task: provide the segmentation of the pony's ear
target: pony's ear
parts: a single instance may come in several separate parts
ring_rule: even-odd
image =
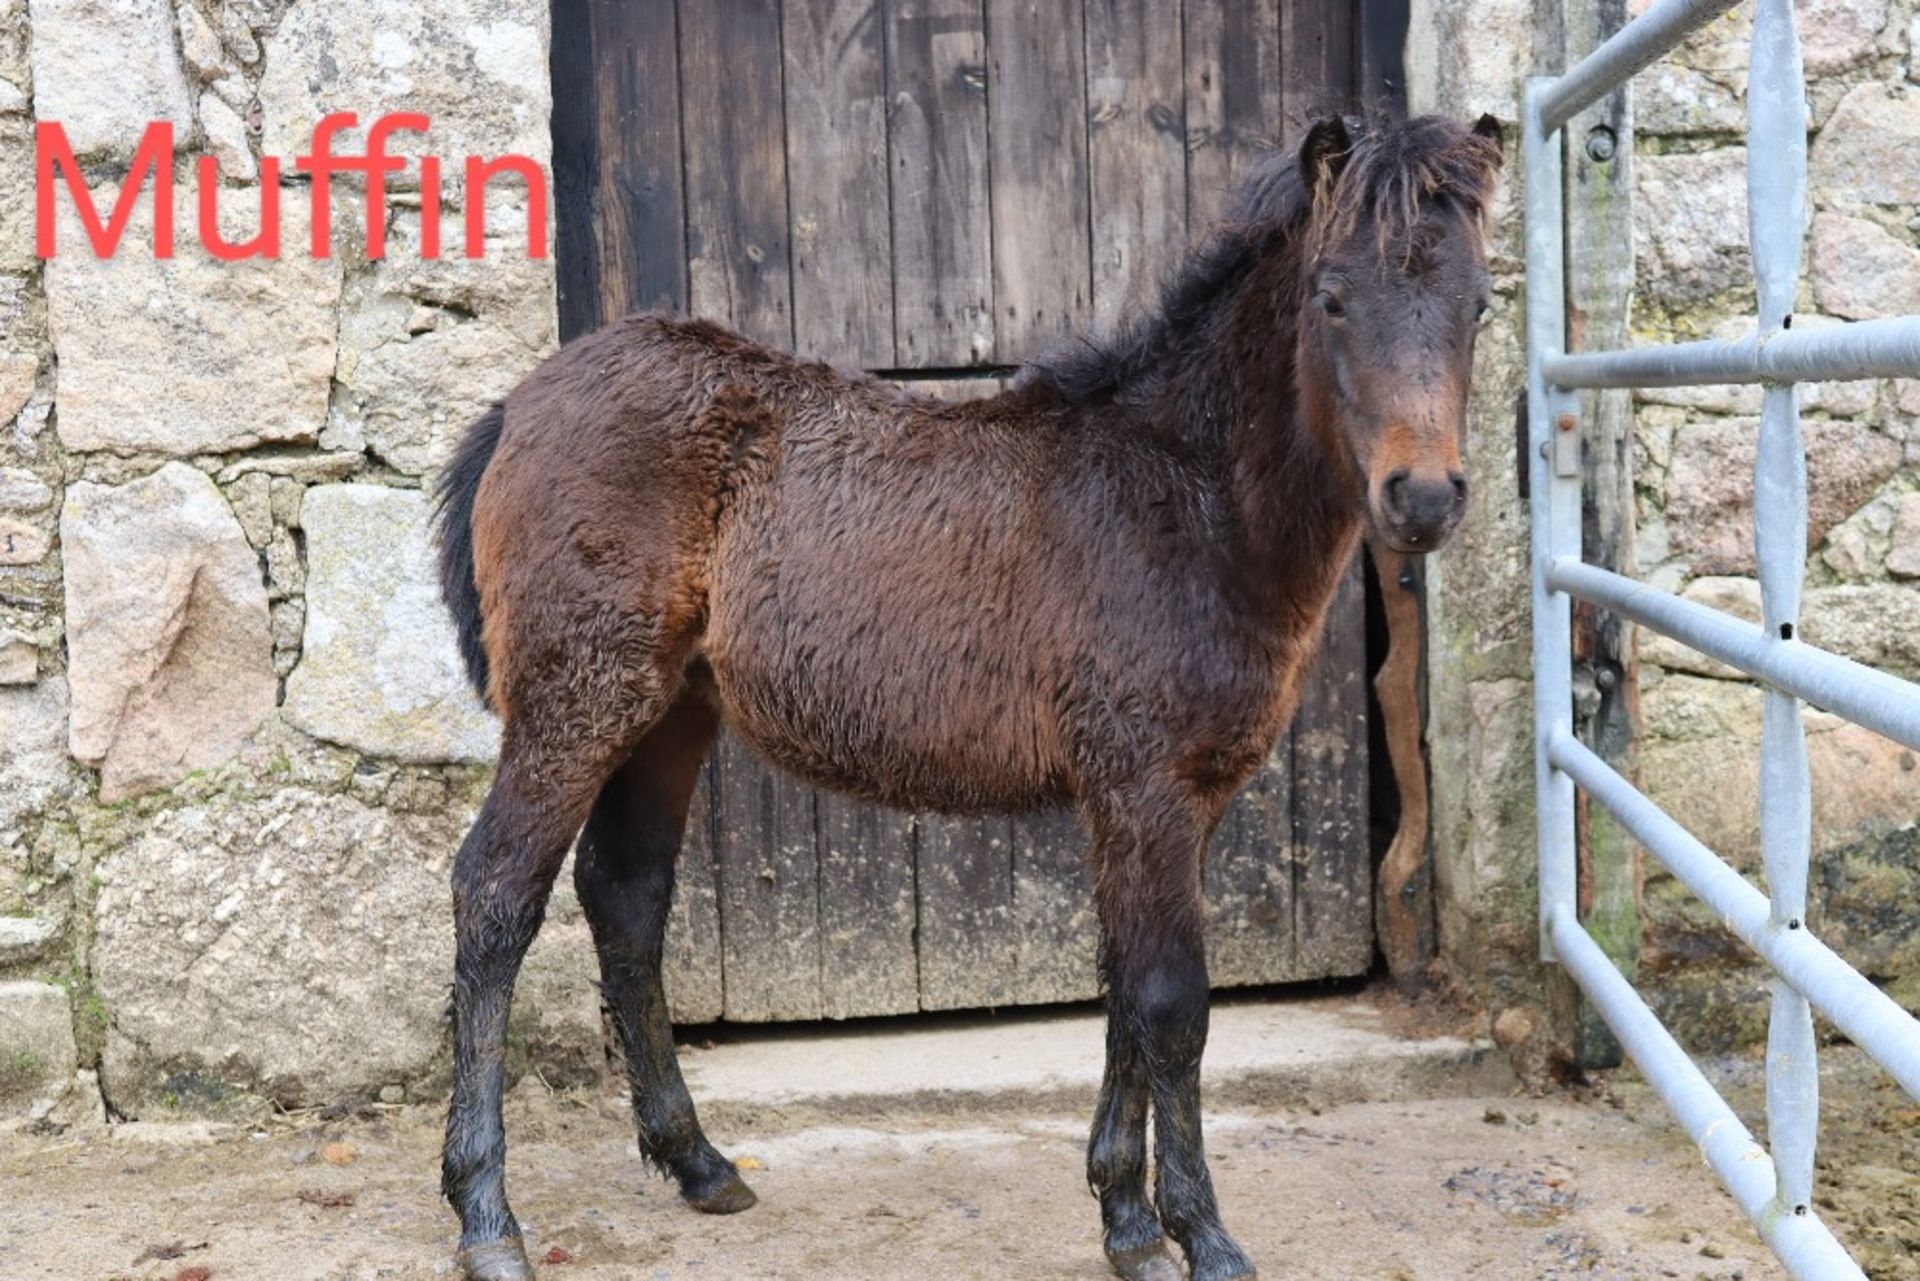
[[[1334,182],[1345,164],[1352,147],[1351,139],[1344,121],[1337,115],[1314,123],[1303,142],[1300,154],[1300,168],[1310,190],[1320,190]]]
[[[1474,124],[1471,131],[1475,136],[1486,139],[1492,143],[1496,151],[1496,168],[1502,162],[1504,150],[1504,126],[1493,114],[1485,113]]]

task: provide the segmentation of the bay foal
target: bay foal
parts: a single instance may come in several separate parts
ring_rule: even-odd
[[[1202,857],[1221,811],[1288,722],[1333,589],[1367,525],[1398,550],[1431,551],[1451,533],[1467,497],[1459,449],[1477,322],[1489,304],[1483,222],[1500,158],[1499,125],[1425,120],[1318,122],[1296,156],[1268,157],[1236,192],[1226,222],[1167,289],[1160,309],[1118,337],[1032,368],[998,398],[953,406],[773,351],[705,321],[635,315],[565,346],[474,425],[440,483],[443,584],[472,676],[504,723],[497,779],[454,864],[456,1061],[443,1184],[461,1219],[461,1264],[480,1281],[532,1276],[504,1191],[503,1052],[511,987],[568,846],[579,833],[576,879],[629,1065],[641,1152],[701,1211],[745,1210],[755,1196],[703,1135],[676,1063],[659,965],[676,859],[700,762],[722,720],[773,762],[814,783],[888,805],[972,813],[1072,805],[1090,834],[1108,1009],[1107,1065],[1088,1156],[1112,1267],[1124,1278],[1178,1278],[1167,1235],[1200,1281],[1252,1275],[1253,1267],[1222,1226],[1201,1145],[1199,1071],[1208,1018],[1200,891]],[[1151,1111],[1157,1149],[1149,1198],[1146,1123]]]

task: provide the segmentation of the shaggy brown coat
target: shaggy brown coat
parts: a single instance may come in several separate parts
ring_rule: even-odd
[[[1239,192],[1229,220],[1138,328],[1029,371],[994,399],[953,405],[771,350],[707,321],[638,314],[567,345],[476,426],[442,481],[444,581],[473,674],[505,725],[495,791],[456,863],[458,1067],[445,1170],[473,1276],[528,1276],[502,1190],[497,1078],[508,991],[568,842],[584,823],[578,879],[632,1067],[642,1146],[702,1209],[743,1209],[752,1196],[700,1133],[673,1059],[658,975],[659,941],[687,799],[718,718],[776,764],[814,783],[888,805],[978,813],[1074,805],[1090,834],[1110,1008],[1109,1069],[1089,1159],[1114,1265],[1124,1276],[1167,1276],[1162,1227],[1184,1248],[1195,1277],[1245,1276],[1252,1269],[1221,1226],[1200,1149],[1197,1073],[1207,1014],[1198,883],[1206,843],[1225,804],[1285,728],[1332,593],[1368,522],[1393,546],[1426,551],[1446,538],[1466,499],[1458,445],[1477,318],[1488,302],[1481,224],[1499,153],[1496,128],[1429,120],[1318,124],[1298,157],[1268,161]],[[1160,1141],[1156,1205],[1147,1202],[1144,1126],[1151,1097]]]

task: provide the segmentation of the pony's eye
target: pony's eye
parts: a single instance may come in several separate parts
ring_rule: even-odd
[[[1327,316],[1334,318],[1340,318],[1346,315],[1346,305],[1338,296],[1330,292],[1323,292],[1318,297],[1318,303]]]

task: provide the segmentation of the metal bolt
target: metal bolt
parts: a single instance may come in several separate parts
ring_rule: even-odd
[[[1603,667],[1596,672],[1595,680],[1599,689],[1603,691],[1611,691],[1617,683],[1617,677],[1612,669]]]
[[[1609,126],[1599,125],[1590,130],[1586,138],[1585,149],[1590,160],[1600,163],[1606,163],[1615,157],[1617,145],[1614,132]]]
[[[1576,426],[1576,418],[1571,414],[1562,414],[1557,417],[1556,425],[1559,431],[1565,433],[1574,431]]]

